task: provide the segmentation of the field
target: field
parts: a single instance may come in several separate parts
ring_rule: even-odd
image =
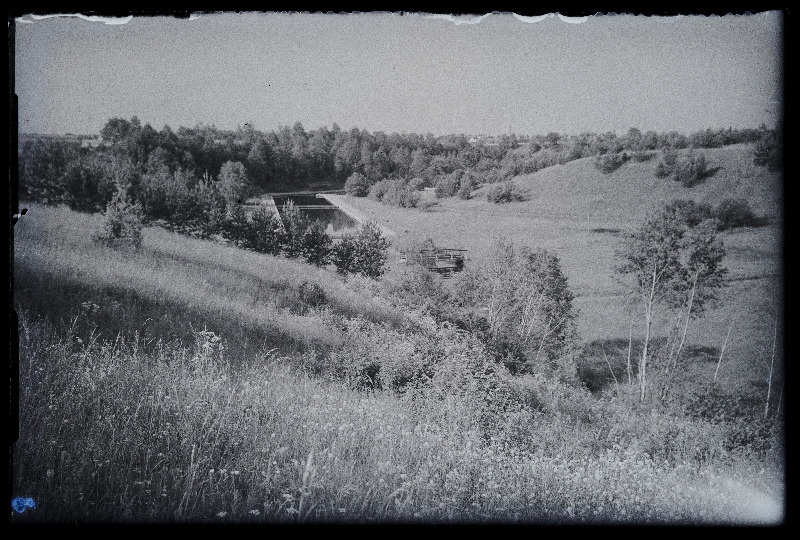
[[[147,227],[140,251],[123,253],[91,242],[100,217],[32,204],[15,229],[14,289],[20,340],[20,439],[14,447],[14,495],[34,498],[38,509],[14,516],[17,522],[436,522],[776,524],[783,520],[784,483],[781,422],[762,422],[764,381],[774,341],[775,322],[782,312],[780,178],[747,165],[746,146],[707,151],[710,165],[721,169],[703,184],[690,189],[653,177],[654,162],[629,163],[608,176],[596,171],[588,158],[516,179],[532,191],[530,201],[493,206],[479,190],[471,201],[447,199],[431,211],[393,208],[367,199],[345,198],[354,208],[396,232],[392,249],[428,236],[445,247],[466,247],[473,265],[487,256],[495,239],[503,235],[518,244],[545,247],[558,253],[579,307],[578,329],[584,349],[628,339],[632,311],[613,272],[615,250],[651,206],[679,196],[712,203],[737,194],[773,220],[769,226],[723,232],[731,277],[718,306],[691,327],[688,340],[696,352],[679,376],[688,397],[700,397],[701,405],[662,408],[639,401],[624,381],[597,394],[533,376],[515,378],[487,368],[480,345],[386,293],[403,271],[392,251],[389,274],[381,281],[338,276],[332,271]],[[389,384],[368,391],[351,384],[351,370],[378,362],[387,374],[416,361],[431,362],[432,382],[397,390]],[[737,414],[719,420],[690,414],[711,407],[714,397],[737,403]],[[325,306],[310,306],[300,295],[301,284],[316,284],[325,292]],[[731,327],[719,383],[710,384],[719,350]]]
[[[345,197],[345,202],[397,233],[391,240],[396,248],[430,236],[438,246],[467,249],[468,265],[483,262],[500,236],[513,240],[516,244],[553,250],[558,255],[579,309],[579,334],[585,343],[599,340],[628,339],[632,314],[639,306],[628,304],[624,286],[615,275],[615,251],[623,246],[624,234],[635,230],[649,211],[678,197],[714,205],[729,197],[746,199],[756,212],[771,219],[768,227],[733,229],[720,233],[727,252],[725,263],[730,275],[718,305],[689,327],[688,344],[720,348],[732,327],[725,354],[730,362],[728,376],[737,380],[763,378],[771,350],[775,321],[782,310],[782,260],[783,228],[781,175],[753,165],[747,145],[736,145],[704,150],[709,168],[718,172],[699,185],[688,189],[669,179],[657,179],[654,174],[658,159],[640,163],[629,162],[609,175],[595,169],[593,157],[547,168],[515,179],[516,184],[529,190],[530,200],[506,204],[489,204],[485,198],[486,187],[476,190],[471,200],[442,198],[432,211],[396,208],[367,198]],[[634,318],[634,336],[642,334],[641,317]],[[436,200],[430,191],[424,196]]]

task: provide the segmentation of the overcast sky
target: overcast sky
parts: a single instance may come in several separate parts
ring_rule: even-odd
[[[212,124],[227,130],[248,122],[265,131],[300,121],[307,130],[336,123],[342,128],[360,127],[371,131],[433,133],[509,133],[528,134],[626,131],[631,128],[690,132],[702,128],[772,126],[782,111],[782,20],[779,11],[752,15],[715,17],[695,16],[667,17],[595,16],[577,24],[553,15],[528,23],[511,14],[488,15],[475,24],[419,14],[306,15],[298,14],[207,14],[191,20],[162,17],[135,17],[124,25],[92,22],[75,17],[19,18],[16,25],[16,85],[21,133],[97,133],[110,117],[137,117],[157,128]]]

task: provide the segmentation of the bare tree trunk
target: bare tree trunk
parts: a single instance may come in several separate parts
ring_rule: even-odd
[[[721,364],[722,360],[727,344],[731,332],[733,321],[731,321],[726,337],[723,344],[715,371],[713,379],[714,383],[717,379],[718,374]]]
[[[646,385],[646,378],[647,356],[651,329],[653,305],[656,293],[657,271],[654,265],[653,274],[651,278],[650,290],[649,294],[646,298],[646,307],[645,312],[646,324],[646,328],[642,354],[640,361],[639,373],[640,393],[640,401],[644,401]]]
[[[691,293],[687,309],[682,337],[676,354],[674,360],[673,369],[677,368],[678,359],[685,341],[686,336],[695,294],[698,276],[696,274],[693,283]]]
[[[694,300],[698,275],[695,275],[688,304],[684,322],[684,326],[682,336],[676,352],[673,359],[671,350],[667,363],[672,362],[671,371],[662,391],[661,398],[662,400],[666,400],[678,363],[679,359],[685,340]]]
[[[646,328],[642,354],[640,361],[638,377],[639,375],[640,393],[640,401],[643,401],[645,396],[646,380],[646,369],[648,349],[651,328],[652,310],[652,303],[651,301],[646,310]]]
[[[765,405],[765,410],[764,417],[767,418],[769,410],[769,403],[771,391],[774,364],[775,350],[777,337],[777,333],[778,321],[776,316],[775,328],[772,351],[769,376],[768,381],[768,388]]]
[[[605,348],[603,348],[603,353],[604,359],[608,366],[612,376],[615,383],[616,393],[618,397],[620,395],[619,388],[619,384],[611,365],[607,357],[605,350]]]
[[[632,336],[633,320],[632,316],[629,331],[629,343],[627,357],[627,363],[626,365],[628,381],[628,386],[630,386],[632,382],[631,364],[632,342]]]

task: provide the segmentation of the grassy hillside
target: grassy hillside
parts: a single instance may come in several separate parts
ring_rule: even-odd
[[[637,305],[628,305],[624,287],[615,274],[616,251],[624,244],[624,233],[634,231],[649,211],[677,197],[715,205],[727,197],[745,198],[755,211],[771,218],[769,226],[728,230],[720,234],[728,253],[725,262],[730,274],[717,306],[688,328],[687,344],[720,350],[730,327],[731,333],[725,352],[725,376],[745,386],[753,379],[763,380],[772,347],[774,325],[782,304],[782,175],[753,165],[750,145],[735,145],[722,148],[701,150],[710,169],[717,169],[715,174],[696,187],[686,188],[669,178],[657,179],[654,173],[659,157],[645,162],[630,161],[608,175],[594,168],[594,158],[585,158],[515,178],[515,182],[529,190],[530,200],[505,204],[487,203],[483,186],[467,201],[456,198],[441,199],[432,211],[391,207],[367,198],[345,197],[349,204],[398,233],[392,240],[397,247],[429,235],[439,246],[469,249],[467,265],[479,262],[490,253],[496,239],[502,235],[521,245],[545,248],[557,252],[579,308],[578,329],[583,343],[621,339],[627,342],[632,319],[634,338],[643,334]],[[664,320],[655,327],[656,335],[663,335]]]
[[[719,422],[701,415],[714,407],[728,387],[697,385],[702,399],[694,408],[667,407],[657,401],[640,404],[629,386],[608,400],[576,386],[538,376],[512,377],[492,360],[475,338],[412,311],[402,311],[382,294],[387,284],[351,277],[345,282],[332,271],[147,228],[140,252],[127,253],[93,244],[90,235],[100,217],[31,205],[15,230],[15,306],[20,312],[20,439],[14,446],[13,493],[36,500],[37,508],[14,516],[16,522],[333,522],[744,523],[778,523],[783,517],[780,424],[762,419],[758,403],[739,403],[734,415]],[[321,310],[304,305],[298,295],[300,283],[318,283],[329,301]],[[403,388],[391,384],[411,372],[425,374]],[[370,375],[384,384],[367,390],[359,383]],[[569,244],[571,227],[563,227],[555,238]],[[750,314],[756,307],[748,302],[738,312]],[[477,199],[462,204],[492,209]]]
[[[270,347],[286,351],[336,348],[340,338],[318,314],[308,313],[297,292],[303,282],[316,284],[322,288],[332,312],[348,316],[362,315],[370,320],[400,326],[408,322],[402,313],[373,300],[356,277],[346,283],[334,274],[296,261],[244,251],[213,242],[189,238],[157,228],[145,228],[143,247],[138,253],[127,253],[103,248],[90,240],[101,216],[75,213],[65,209],[28,205],[28,213],[15,227],[15,301],[32,312],[47,314],[52,320],[79,321],[79,327],[103,339],[138,332],[145,343],[193,338],[195,331],[205,328],[226,335],[238,358]]]
[[[752,164],[752,145],[739,144],[720,148],[696,150],[705,155],[708,171],[717,171],[700,184],[691,188],[685,188],[670,178],[656,178],[655,172],[659,159],[659,155],[646,162],[627,161],[620,169],[605,175],[594,167],[595,157],[586,158],[547,168],[532,174],[518,177],[515,181],[521,186],[530,190],[531,200],[523,204],[529,212],[553,219],[569,219],[584,223],[588,220],[594,228],[600,224],[622,227],[639,223],[650,210],[676,198],[689,198],[699,202],[715,205],[725,198],[745,198],[756,211],[779,220],[782,203],[782,175]],[[475,193],[478,198],[484,198],[484,188]],[[689,150],[680,150],[678,156],[686,154]]]

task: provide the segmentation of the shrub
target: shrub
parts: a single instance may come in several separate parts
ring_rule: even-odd
[[[391,180],[387,179],[382,179],[377,182],[370,187],[368,193],[369,197],[379,201],[382,201],[385,195],[391,188],[393,184]]]
[[[332,261],[336,267],[339,274],[359,273],[367,277],[374,278],[380,277],[383,273],[388,254],[388,241],[384,238],[375,222],[371,220],[362,226],[357,235],[345,234],[339,243],[333,248]]]
[[[639,162],[645,162],[650,160],[654,158],[656,154],[645,150],[639,150],[631,153],[631,157],[634,161]]]
[[[705,157],[702,153],[691,152],[678,161],[675,170],[674,180],[679,182],[685,187],[692,187],[698,184],[706,177],[707,173]]]
[[[415,177],[408,181],[408,185],[409,189],[416,191],[420,191],[425,188],[426,183],[424,179],[419,177]]]
[[[392,302],[405,308],[415,308],[427,311],[438,321],[443,320],[443,316],[449,308],[449,296],[448,289],[444,286],[442,277],[421,264],[421,250],[434,248],[433,242],[429,239],[421,244],[414,243],[405,249],[406,265],[399,268],[397,272],[393,272],[391,281],[385,286]]]
[[[462,178],[464,175],[464,170],[459,169],[446,175],[441,176],[437,179],[435,187],[435,193],[437,198],[454,197],[459,190]]]
[[[403,179],[383,179],[372,186],[369,191],[370,197],[388,204],[405,208],[411,208],[416,207],[420,199],[420,195],[417,189],[412,189]]]
[[[97,160],[79,159],[69,163],[64,174],[63,182],[66,201],[71,209],[84,212],[95,212],[104,208],[114,195],[115,184],[111,177]]]
[[[345,183],[345,191],[349,194],[358,197],[363,197],[367,195],[370,187],[368,180],[361,174],[355,171],[350,177],[348,177]]]
[[[283,244],[283,252],[287,258],[297,258],[302,255],[304,246],[303,241],[303,237],[309,225],[309,221],[305,216],[294,204],[290,199],[283,206],[282,218],[284,227]]]
[[[142,240],[141,208],[130,201],[127,186],[120,184],[112,200],[106,207],[105,217],[100,229],[94,236],[95,241],[112,246],[128,246],[136,250],[140,248]]]
[[[500,240],[497,244],[495,252],[489,260],[460,274],[454,284],[460,298],[470,307],[485,309],[486,326],[476,328],[497,360],[503,361],[512,372],[536,371],[571,378],[575,377],[575,366],[570,353],[576,339],[575,312],[572,305],[573,297],[556,255],[543,250],[531,251],[526,248],[515,248],[512,243]]]
[[[358,244],[356,238],[350,234],[345,233],[342,237],[339,243],[335,244],[332,250],[331,257],[331,261],[336,267],[337,274],[346,275],[356,272],[358,267],[357,263],[358,249]]]
[[[605,174],[609,174],[618,169],[629,159],[626,153],[615,152],[611,153],[608,153],[598,156],[595,161],[595,168]]]
[[[306,281],[303,281],[298,288],[299,305],[296,310],[299,314],[304,315],[308,308],[318,309],[328,303],[324,289],[317,284]]]
[[[238,205],[234,205],[230,210],[224,221],[222,228],[222,234],[225,239],[234,245],[240,247],[247,247],[249,244],[248,238],[251,225],[243,208]]]
[[[465,200],[470,198],[473,190],[475,187],[475,181],[471,174],[465,174],[461,180],[460,186],[457,193],[459,198]]]
[[[382,201],[388,204],[405,208],[412,208],[416,207],[420,199],[420,195],[418,191],[412,190],[406,185],[402,184],[402,181],[394,181],[388,190],[384,195]]]
[[[765,132],[757,142],[753,150],[753,163],[758,166],[766,166],[771,172],[783,169],[783,145],[781,129],[780,126],[774,130]]]
[[[512,181],[508,181],[495,184],[487,191],[487,201],[494,203],[506,203],[525,200],[527,195],[525,191],[520,188]]]
[[[663,150],[663,155],[656,168],[655,175],[659,178],[665,178],[672,175],[675,171],[677,163],[678,157],[677,151],[673,147],[668,147]]]
[[[330,261],[332,245],[331,237],[326,232],[325,227],[320,221],[314,220],[307,228],[302,237],[302,256],[308,263],[321,267],[326,266]]]
[[[690,227],[694,227],[703,221],[714,217],[714,213],[709,205],[702,203],[697,203],[693,200],[681,199],[675,199],[666,206],[667,211],[676,213]]]
[[[261,253],[266,253],[272,255],[277,255],[281,252],[284,241],[283,230],[279,221],[275,215],[263,206],[261,206],[252,213],[248,222],[246,219],[242,225],[242,246],[248,249]]]
[[[744,227],[757,227],[762,225],[767,221],[763,218],[756,215],[746,200],[740,199],[724,199],[716,208],[714,214],[718,221],[718,231],[726,230],[731,228]]]

